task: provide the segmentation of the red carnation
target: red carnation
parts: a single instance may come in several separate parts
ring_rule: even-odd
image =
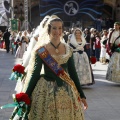
[[[14,45],[18,44],[16,43],[18,42],[14,42]]]
[[[93,57],[90,57],[91,64],[95,64],[96,62],[97,61],[95,56],[91,56]]]
[[[120,44],[117,46],[120,47]]]
[[[16,72],[20,73],[24,74],[24,71],[25,67],[19,64],[18,64],[14,66],[13,71],[18,71]]]
[[[30,100],[29,96],[25,93],[19,93],[15,95],[17,102],[24,102],[28,105],[30,105]]]

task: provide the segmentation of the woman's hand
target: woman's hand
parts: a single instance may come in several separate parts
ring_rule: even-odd
[[[82,102],[84,106],[84,110],[86,110],[88,107],[88,105],[85,98],[82,98]]]

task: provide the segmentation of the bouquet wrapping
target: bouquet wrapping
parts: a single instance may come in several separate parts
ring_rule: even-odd
[[[13,67],[13,71],[9,79],[11,80],[15,80],[22,79],[25,73],[25,71],[24,73],[25,67],[19,64],[18,64]]]
[[[14,103],[3,105],[5,106],[1,106],[1,109],[15,107],[15,108],[10,118],[10,120],[22,120],[20,119],[24,120],[28,120],[28,116],[30,105],[30,100],[29,96],[25,93],[21,93],[23,92],[16,94],[17,95],[13,94],[13,97]]]

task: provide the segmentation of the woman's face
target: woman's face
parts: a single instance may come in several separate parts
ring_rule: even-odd
[[[120,25],[116,24],[114,24],[114,29],[119,30],[120,29]]]
[[[104,31],[103,34],[106,35],[108,34],[107,31]]]
[[[24,33],[24,36],[28,35],[27,34],[26,30]]]
[[[80,39],[81,37],[81,31],[80,30],[76,30],[75,33],[75,35],[76,39]]]
[[[21,36],[22,34],[20,31],[19,35]]]
[[[54,21],[51,23],[50,36],[53,40],[54,39],[60,39],[60,38],[62,35],[63,31],[62,22],[60,21]]]

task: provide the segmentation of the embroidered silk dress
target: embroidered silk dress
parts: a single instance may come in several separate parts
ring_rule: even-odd
[[[81,102],[79,102],[73,90],[72,90],[70,85],[69,85],[53,73],[44,63],[37,53],[36,52],[33,54],[31,54],[30,64],[25,82],[25,86],[24,87],[23,92],[25,92],[30,96],[32,101],[30,110],[29,115],[29,120],[84,120],[83,108],[82,107]],[[78,77],[77,76],[74,65],[72,53],[72,49],[67,45],[65,43],[66,50],[66,54],[57,56],[51,56],[59,63],[57,64],[61,65],[64,69],[70,76],[74,82],[76,86],[81,98],[85,98],[85,96],[81,88]],[[42,65],[44,65],[44,74],[42,75],[40,75],[40,70],[41,72]]]
[[[90,85],[94,84],[94,81],[93,74],[89,60],[87,55],[85,51],[84,53],[84,49],[80,42],[76,44],[79,44],[75,47],[74,45],[70,44],[73,49],[73,55],[76,71],[81,85]]]
[[[118,39],[114,41],[113,49],[113,53],[110,59],[107,71],[106,78],[107,80],[115,82],[120,83],[120,36]]]

